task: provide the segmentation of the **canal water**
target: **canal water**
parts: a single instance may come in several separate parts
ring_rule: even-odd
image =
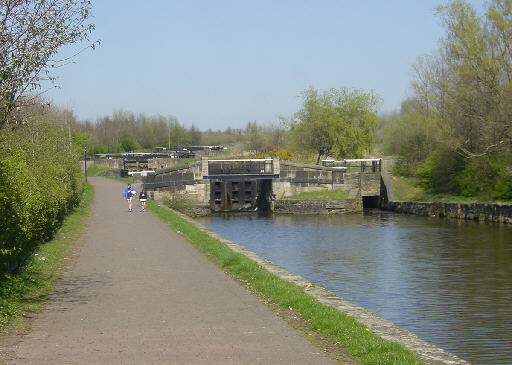
[[[240,215],[215,216],[199,218],[199,222],[225,237],[238,243],[294,273],[298,274],[351,302],[374,312],[426,340],[475,364],[512,364],[512,226],[430,218],[376,211],[369,211],[362,214],[332,215],[276,215],[272,216]]]

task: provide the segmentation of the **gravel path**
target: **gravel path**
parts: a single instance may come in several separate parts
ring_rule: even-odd
[[[219,269],[151,213],[135,211],[129,214],[122,192],[125,185],[113,180],[101,178],[89,178],[95,187],[95,198],[92,217],[83,238],[84,244],[73,270],[60,280],[46,308],[36,319],[32,330],[8,350],[11,355],[8,364],[331,364],[331,360]]]

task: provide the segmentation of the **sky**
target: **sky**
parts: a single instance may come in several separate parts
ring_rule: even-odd
[[[58,106],[72,110],[79,120],[94,121],[120,109],[138,114],[174,116],[186,127],[195,126],[202,130],[208,129],[243,128],[250,121],[266,124],[277,122],[279,114],[288,118],[301,108],[300,92],[311,86],[321,91],[333,88],[356,88],[377,93],[383,100],[379,112],[386,113],[400,108],[401,101],[411,95],[412,66],[418,57],[436,50],[444,31],[434,9],[443,0],[260,0],[256,1],[240,0],[92,0],[93,21],[96,27],[91,39],[101,39],[101,46],[78,55],[74,63],[58,70],[57,87],[47,92],[46,97]],[[73,50],[64,48],[62,55]],[[482,1],[474,0],[473,4],[478,6]]]

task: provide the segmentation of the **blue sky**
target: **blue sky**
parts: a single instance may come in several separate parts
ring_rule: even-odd
[[[373,90],[383,98],[381,112],[388,112],[399,108],[401,101],[410,94],[411,66],[419,55],[434,51],[443,32],[434,9],[441,1],[427,0],[377,0],[357,1],[335,0],[276,0],[272,1],[212,0],[93,0],[93,21],[97,26],[92,38],[101,40],[101,45],[94,51],[88,51],[76,58],[76,63],[59,70],[58,88],[50,91],[45,95],[57,105],[71,109],[80,120],[94,120],[98,117],[109,115],[117,109],[150,115],[175,115],[184,126],[194,125],[203,130],[210,128],[243,127],[251,120],[266,124],[277,120],[276,114],[290,116],[301,107],[300,92],[310,86],[320,90],[345,87]]]

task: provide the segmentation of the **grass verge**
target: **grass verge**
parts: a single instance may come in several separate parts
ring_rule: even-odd
[[[99,173],[103,171],[110,170],[109,168],[96,166],[97,165],[93,165],[87,168],[87,176],[91,176],[89,177],[95,176]]]
[[[475,197],[456,196],[452,195],[428,192],[419,186],[419,179],[414,177],[406,177],[390,175],[393,187],[394,194],[397,201],[433,202],[458,203],[464,203],[468,204],[475,203],[489,203],[512,204],[512,201],[488,201]]]
[[[327,190],[327,191],[305,192],[297,194],[292,196],[285,197],[282,199],[291,200],[334,200],[347,199],[349,195],[348,191],[331,190]]]
[[[52,241],[41,244],[33,255],[28,259],[26,263],[17,273],[0,274],[0,334],[5,334],[10,325],[14,325],[18,329],[22,329],[25,324],[22,320],[30,317],[41,310],[46,302],[49,294],[53,289],[64,263],[64,259],[76,242],[83,229],[88,216],[93,198],[93,187],[87,183],[83,200],[73,213],[66,217],[61,227]]]
[[[87,176],[91,177],[95,176],[99,173],[108,170],[113,170],[109,168],[94,166],[92,166],[87,168]],[[127,177],[111,176],[100,176],[102,177],[112,179],[126,183],[133,183],[133,177],[131,176]]]
[[[284,308],[290,308],[301,317],[310,329],[347,350],[349,354],[364,364],[418,364],[422,363],[413,353],[396,343],[387,341],[372,333],[363,325],[346,315],[331,307],[323,305],[314,298],[303,291],[303,289],[270,273],[253,261],[241,254],[233,252],[229,247],[205,233],[173,212],[161,207],[155,201],[148,201],[148,208],[158,217],[169,224],[172,229],[180,232],[194,245],[220,266],[223,270],[247,283],[251,289],[265,297],[268,302]]]

